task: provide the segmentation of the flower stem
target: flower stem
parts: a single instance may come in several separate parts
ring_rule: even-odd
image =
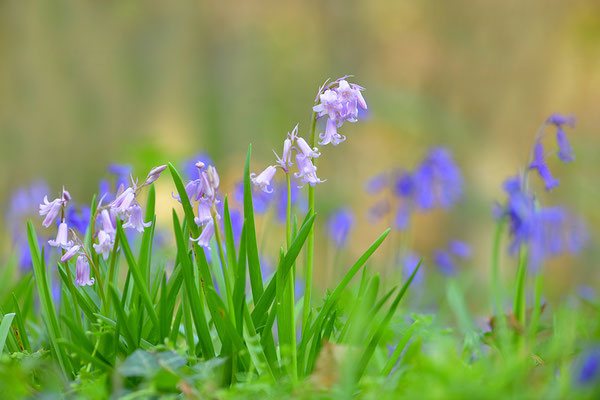
[[[504,348],[505,336],[507,327],[505,314],[503,309],[502,298],[502,288],[500,274],[500,252],[502,235],[504,231],[506,221],[503,217],[497,224],[493,242],[492,253],[492,260],[491,264],[492,272],[492,292],[494,296],[496,311],[497,330],[499,339],[500,349]]]
[[[310,229],[307,241],[307,254],[305,276],[305,282],[304,301],[303,308],[302,329],[305,330],[310,323],[309,319],[311,299],[312,281],[314,246],[314,225]],[[308,144],[313,148],[315,144],[315,137],[317,114],[313,112]],[[314,214],[315,210],[315,202],[314,187],[309,185],[308,192],[308,207]]]
[[[285,292],[285,300],[287,307],[287,311],[289,314],[289,335],[290,333],[289,341],[291,353],[291,366],[292,380],[295,382],[297,378],[297,360],[296,337],[295,304],[295,275],[293,272],[295,269],[290,272],[288,282],[288,286]],[[289,173],[286,174],[287,192],[286,217],[286,250],[289,250],[291,243],[291,182]]]

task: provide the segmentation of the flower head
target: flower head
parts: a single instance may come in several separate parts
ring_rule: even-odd
[[[141,207],[137,204],[133,204],[129,210],[129,216],[127,222],[123,224],[123,228],[131,228],[136,230],[140,233],[144,233],[144,228],[151,226],[152,222],[145,223],[143,219],[142,211]]]
[[[204,227],[198,238],[193,238],[190,240],[197,242],[199,246],[210,249],[210,241],[214,235],[215,232],[214,221],[211,219]]]
[[[265,192],[270,194],[273,190],[271,180],[273,179],[276,172],[276,167],[271,165],[272,166],[268,166],[263,172],[261,172],[257,177],[255,173],[250,174],[250,178],[253,183],[261,188]]]
[[[319,179],[316,174],[317,167],[312,163],[311,159],[301,154],[296,154],[296,162],[299,170],[300,171],[294,174],[296,178],[300,179],[303,184],[302,187],[307,183],[312,186],[314,186],[318,183],[324,182],[324,180]]]
[[[95,279],[90,277],[90,266],[85,256],[81,255],[77,258],[76,269],[76,278],[75,283],[80,286],[86,286],[86,285],[90,286],[95,283]]]
[[[92,244],[97,254],[101,254],[105,260],[107,259],[114,246],[114,237],[102,230],[98,231],[98,244]]]
[[[70,248],[73,242],[68,240],[68,227],[67,223],[63,222],[59,225],[56,240],[49,240],[48,242],[51,246],[66,249]]]
[[[51,225],[58,216],[61,210],[61,209],[65,208],[71,198],[69,192],[63,189],[62,193],[60,198],[55,199],[51,202],[49,202],[47,196],[44,196],[44,203],[39,205],[39,212],[40,216],[46,216],[42,224],[43,226],[48,227]]]
[[[144,185],[149,185],[157,180],[160,176],[162,172],[166,169],[167,165],[160,165],[162,166],[155,167],[150,171],[144,183]]]
[[[60,261],[64,263],[65,262],[70,259],[74,256],[79,253],[80,247],[79,245],[73,245],[60,259]]]
[[[349,234],[354,223],[354,215],[351,210],[342,208],[338,210],[331,215],[328,221],[328,232],[330,237],[338,248],[342,248],[346,243]]]
[[[546,163],[545,159],[544,148],[541,142],[539,140],[534,147],[534,158],[532,162],[529,167],[531,169],[536,169],[541,178],[544,180],[546,186],[546,190],[550,190],[555,187],[559,185],[559,180],[554,178],[551,173]]]

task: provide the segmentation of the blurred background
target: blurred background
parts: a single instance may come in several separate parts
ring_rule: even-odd
[[[504,199],[501,183],[524,167],[537,129],[551,112],[575,113],[579,125],[569,134],[577,161],[566,166],[553,158],[549,165],[562,184],[541,199],[546,205],[564,204],[583,217],[590,232],[590,246],[579,258],[561,258],[550,264],[549,296],[573,292],[582,283],[598,282],[596,238],[599,232],[600,112],[600,3],[594,0],[550,1],[369,1],[344,0],[283,2],[266,0],[251,2],[207,1],[0,1],[0,202],[6,211],[16,188],[37,180],[46,181],[53,199],[64,184],[78,202],[89,203],[110,163],[130,163],[136,176],[143,177],[152,166],[172,161],[176,163],[202,152],[209,154],[221,174],[223,192],[232,193],[241,176],[247,145],[253,143],[252,171],[259,172],[273,161],[272,149],[280,150],[284,135],[300,122],[300,132],[306,137],[316,90],[324,80],[353,73],[352,81],[364,86],[369,110],[362,122],[342,127],[348,141],[335,148],[326,146],[319,161],[319,176],[329,180],[317,188],[317,208],[323,219],[338,206],[349,206],[356,216],[348,247],[347,262],[359,255],[390,221],[369,221],[367,211],[375,203],[364,189],[366,180],[379,172],[414,167],[432,145],[449,148],[465,177],[464,198],[451,212],[436,212],[416,217],[410,233],[410,246],[423,255],[457,237],[473,245],[473,259],[464,267],[474,271],[475,282],[486,282],[493,228],[492,205]],[[158,223],[169,229],[173,186],[167,173],[158,183]],[[317,267],[325,271],[334,258],[324,232],[319,230]],[[395,231],[379,256],[382,260],[404,239]],[[513,277],[517,262],[507,257],[504,264],[507,276]],[[11,250],[10,241],[3,240],[3,256]],[[267,220],[258,225],[263,229],[273,223]]]

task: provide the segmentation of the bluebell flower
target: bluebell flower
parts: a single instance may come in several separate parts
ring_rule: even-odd
[[[425,159],[417,168],[413,174],[415,197],[416,204],[423,210],[429,210],[435,207],[448,208],[454,204],[462,196],[462,177],[459,168],[454,162],[450,154],[446,149],[440,148],[433,148],[428,153]]]
[[[438,268],[444,275],[448,276],[452,276],[456,274],[456,266],[453,258],[451,254],[447,250],[439,249],[435,250],[432,257],[434,262]]]
[[[562,128],[558,128],[556,132],[556,138],[559,149],[558,155],[561,160],[566,163],[572,162],[575,158],[572,149],[565,132]]]
[[[600,352],[598,349],[594,349],[585,354],[577,377],[577,381],[581,384],[588,384],[596,380],[600,377]]]
[[[213,161],[209,155],[203,152],[201,152],[192,157],[187,159],[182,163],[182,167],[181,169],[185,177],[189,180],[194,180],[198,178],[198,169],[195,164],[200,161],[206,165],[214,165]]]
[[[329,236],[338,248],[342,248],[346,243],[349,234],[354,223],[354,215],[350,209],[346,208],[342,208],[335,211],[329,218],[327,224],[327,229]]]
[[[561,207],[542,207],[536,204],[533,196],[526,192],[519,177],[508,178],[504,185],[508,198],[506,205],[502,210],[501,217],[508,218],[512,240],[509,248],[511,253],[515,253],[523,246],[529,246],[529,266],[535,271],[545,259],[564,253],[576,253],[584,247],[587,241],[587,235],[583,223],[565,209]]]
[[[408,251],[404,256],[402,261],[403,267],[403,274],[405,279],[408,279],[410,277],[421,260],[421,258],[416,252]],[[413,284],[419,285],[423,282],[424,278],[424,270],[422,262],[421,265],[413,280]]]
[[[66,215],[66,220],[68,225],[72,228],[78,230],[81,234],[85,234],[87,230],[89,223],[91,215],[91,209],[87,206],[82,206],[78,207],[76,206],[72,206],[67,210]]]
[[[449,251],[454,255],[461,258],[466,259],[470,258],[472,254],[471,246],[467,243],[459,240],[451,240],[449,244]]]
[[[545,159],[544,148],[541,142],[539,140],[534,147],[534,158],[531,164],[529,165],[529,169],[536,169],[541,178],[544,180],[546,186],[546,190],[550,190],[555,187],[559,184],[559,180],[554,178],[551,173],[546,163]]]
[[[366,182],[365,186],[365,190],[370,194],[375,194],[380,192],[386,188],[389,183],[389,174],[386,172],[382,172],[372,177]]]

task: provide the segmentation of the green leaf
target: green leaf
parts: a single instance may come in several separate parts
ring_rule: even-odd
[[[250,178],[250,169],[251,145],[249,145],[244,170],[244,215],[246,230],[246,247],[251,289],[254,302],[256,304],[263,293],[263,282],[260,267],[259,255],[255,227],[252,194],[252,188]]]
[[[0,324],[0,354],[1,354],[4,348],[9,331],[13,320],[15,316],[15,313],[11,313],[4,315]]]
[[[161,369],[160,365],[156,356],[140,349],[138,349],[125,360],[117,369],[120,374],[126,377],[140,377],[151,378]]]

